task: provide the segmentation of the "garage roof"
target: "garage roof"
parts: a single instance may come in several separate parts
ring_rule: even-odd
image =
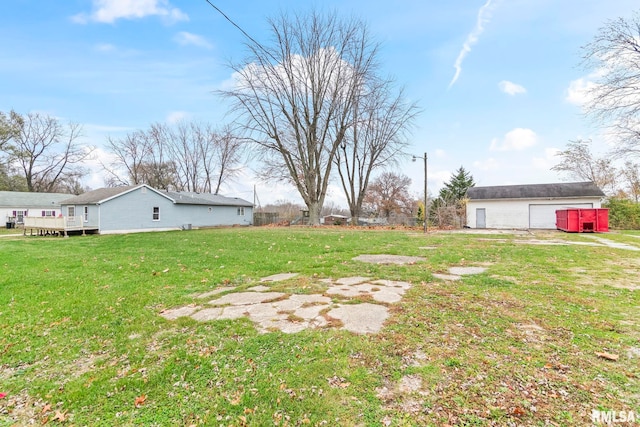
[[[566,198],[589,197],[605,197],[604,193],[592,182],[577,182],[573,183],[562,183],[542,184],[520,185],[498,186],[473,187],[468,189],[467,197],[472,200],[511,199],[547,198]]]

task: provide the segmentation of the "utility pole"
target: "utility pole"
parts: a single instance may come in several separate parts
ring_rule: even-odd
[[[428,157],[426,151],[423,156],[417,156],[413,155],[412,161],[416,161],[418,158],[422,157],[424,161],[424,209],[423,213],[424,217],[424,233],[427,234],[427,225],[428,215],[427,204],[428,200],[427,181],[428,176],[427,161]]]

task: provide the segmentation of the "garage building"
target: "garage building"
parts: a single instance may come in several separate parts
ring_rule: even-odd
[[[600,208],[604,194],[593,182],[578,182],[574,183],[564,183],[521,185],[474,187],[470,188],[467,192],[467,226],[471,228],[523,229],[555,229],[555,211],[559,209],[576,208]]]

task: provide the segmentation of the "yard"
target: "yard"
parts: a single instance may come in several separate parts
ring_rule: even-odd
[[[590,425],[593,410],[640,415],[640,251],[611,247],[591,236],[551,232],[532,234],[421,233],[417,230],[363,230],[347,228],[235,228],[175,232],[63,238],[2,237],[0,243],[0,425],[196,425],[253,426],[338,425],[342,426],[483,425]],[[199,321],[184,316],[171,321],[160,315],[168,310],[202,304],[198,295],[224,287],[229,295],[261,285],[288,295],[327,294],[327,279],[354,277],[410,282],[411,286],[397,303],[377,303],[388,307],[389,315],[380,333],[358,334],[341,329],[341,322],[328,316],[326,325],[293,333],[259,332],[251,319]],[[410,264],[368,264],[352,259],[363,254],[407,255],[424,259]],[[433,277],[460,266],[486,268],[485,272],[449,281]],[[599,235],[611,241],[640,249],[640,234],[628,232]],[[369,296],[347,298],[331,295],[332,300],[343,305],[373,302]],[[286,281],[260,283],[260,279],[278,273],[299,273]]]

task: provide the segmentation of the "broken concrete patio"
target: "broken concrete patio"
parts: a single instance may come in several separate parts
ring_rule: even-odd
[[[237,288],[226,286],[194,296],[198,301],[221,295],[217,298],[204,303],[164,310],[159,314],[169,320],[174,320],[180,317],[190,317],[197,321],[247,318],[254,322],[259,331],[264,332],[279,330],[286,333],[294,333],[310,328],[338,327],[356,333],[377,333],[389,316],[388,305],[397,303],[411,286],[408,282],[385,280],[371,280],[366,277],[355,276],[336,279],[323,279],[319,281],[328,286],[323,295],[314,294],[306,295],[273,292],[270,287],[261,284],[250,288],[242,292],[232,292]],[[360,255],[353,260],[373,263],[412,264],[424,258],[392,255]],[[486,270],[481,267],[452,267],[449,275],[434,275],[434,277],[446,280],[460,280],[460,275],[481,273]],[[262,278],[259,283],[272,283],[295,278],[297,273],[282,273]],[[366,300],[356,304],[354,300]]]

